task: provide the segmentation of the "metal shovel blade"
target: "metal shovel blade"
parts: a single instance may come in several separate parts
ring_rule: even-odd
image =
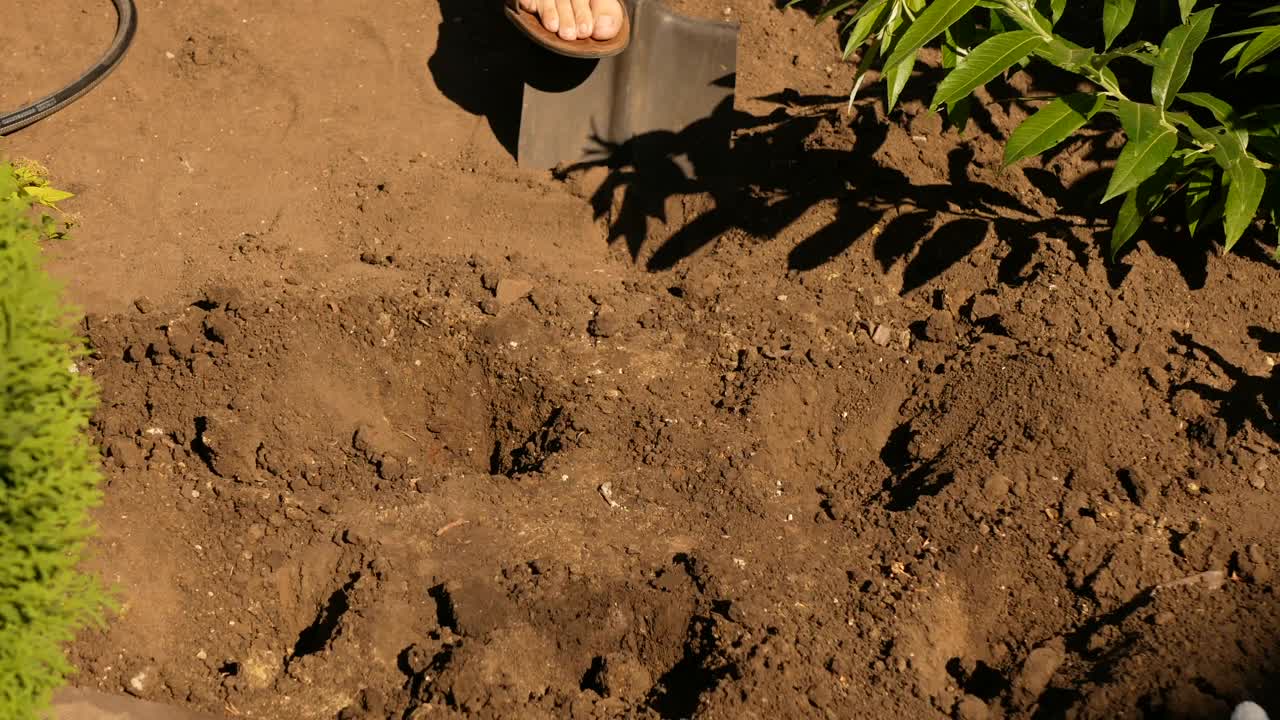
[[[739,25],[734,23],[693,19],[669,11],[660,0],[634,0],[632,7],[633,36],[629,48],[620,55],[596,61],[563,58],[544,52],[534,55],[526,74],[517,157],[520,167],[545,169],[589,159],[600,142],[622,144],[644,134],[662,131],[677,133],[714,113],[727,99],[732,107]],[[723,140],[727,147],[729,140],[727,129]]]
[[[55,694],[50,720],[227,720],[220,717],[141,700],[123,695],[114,695],[91,690],[66,688]]]

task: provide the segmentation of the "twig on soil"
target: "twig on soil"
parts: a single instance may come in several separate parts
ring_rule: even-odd
[[[397,432],[399,432],[410,439],[415,442],[419,442],[418,439],[406,431],[401,430]]]
[[[469,523],[469,520],[460,518],[449,523],[439,528],[435,533],[436,537],[440,537],[451,530],[458,528]]]
[[[1228,578],[1224,570],[1211,570],[1186,577],[1156,586],[1152,592],[1156,592],[1177,587],[1202,585],[1209,590],[1216,590],[1222,587]]]

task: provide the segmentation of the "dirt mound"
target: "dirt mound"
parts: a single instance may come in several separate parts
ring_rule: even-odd
[[[908,714],[1017,715],[1061,709],[1100,718],[1141,700],[1152,708],[1212,708],[1259,685],[1273,648],[1208,633],[1203,604],[1231,594],[1260,629],[1275,626],[1267,534],[1233,519],[1271,497],[1263,477],[1276,448],[1262,421],[1217,431],[1213,399],[1193,390],[1210,357],[1175,338],[1138,340],[1099,320],[1126,307],[1085,301],[1087,273],[1067,262],[1062,287],[998,288],[966,299],[887,308],[870,323],[853,307],[762,295],[744,283],[707,287],[693,278],[625,280],[618,293],[586,292],[513,261],[397,260],[422,285],[393,280],[356,295],[283,286],[268,294],[211,286],[187,306],[88,319],[105,406],[96,423],[113,471],[109,494],[196,543],[169,547],[148,584],[195,593],[199,611],[170,618],[150,654],[105,666],[88,640],[82,660],[106,687],[142,678],[140,694],[290,717],[418,717],[436,707],[486,717],[741,716],[881,716],[858,699],[882,696]],[[1174,644],[1195,637],[1203,666],[1173,661]],[[1218,660],[1228,646],[1240,672],[1224,673]]]

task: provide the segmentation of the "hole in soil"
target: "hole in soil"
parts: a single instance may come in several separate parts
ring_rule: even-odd
[[[321,651],[335,635],[341,618],[349,609],[349,595],[360,577],[360,573],[353,573],[346,584],[334,591],[311,625],[304,629],[299,635],[292,653],[292,658],[304,657]]]
[[[1069,716],[1069,712],[1082,696],[1078,691],[1064,688],[1049,688],[1039,698],[1036,713],[1032,716],[1032,720],[1061,720]]]
[[[881,460],[892,474],[885,480],[883,488],[890,498],[886,506],[888,510],[897,512],[913,509],[922,497],[935,496],[954,480],[952,473],[936,471],[936,456],[917,464],[919,459],[910,447],[914,437],[910,423],[904,423],[893,430],[880,453]]]
[[[444,584],[440,584],[428,589],[428,595],[436,602],[437,623],[440,627],[449,629],[458,634],[458,622],[451,595]]]
[[[716,687],[722,678],[729,673],[730,667],[715,668],[711,666],[716,645],[711,621],[705,618],[696,618],[690,630],[691,637],[686,644],[684,657],[662,676],[651,693],[649,704],[662,718],[672,719],[693,717],[701,696]]]
[[[600,677],[605,669],[605,659],[601,656],[596,656],[592,661],[591,665],[581,680],[579,689],[584,691],[589,690],[602,691],[602,685]]]
[[[508,451],[500,440],[496,441],[490,460],[490,474],[511,477],[542,470],[546,460],[564,448],[563,436],[568,430],[568,419],[563,407],[555,407],[545,422],[535,431],[528,436],[522,444]]]
[[[1128,498],[1133,504],[1140,504],[1140,501],[1142,493],[1131,470],[1127,469],[1120,469],[1117,474],[1118,479]]]
[[[237,662],[226,662],[218,668],[218,673],[224,676],[236,676],[240,671],[240,664]]]
[[[190,449],[206,466],[210,471],[216,473],[211,449],[205,445],[202,439],[205,433],[208,429],[209,422],[207,417],[201,416],[195,418],[194,424],[195,428],[195,433],[190,445]]]
[[[998,697],[1009,690],[1011,686],[1009,681],[1001,672],[981,661],[976,661],[971,670],[961,658],[955,657],[948,662],[946,668],[948,672],[957,682],[966,693],[988,702]]]

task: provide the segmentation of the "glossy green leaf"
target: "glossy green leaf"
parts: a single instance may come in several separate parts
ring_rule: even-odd
[[[846,60],[854,51],[865,42],[882,20],[889,7],[888,1],[866,5],[861,12],[846,42],[843,55]]]
[[[977,5],[977,0],[934,0],[909,26],[884,64],[889,68],[898,68],[905,64],[908,58],[914,59],[917,52]]]
[[[948,125],[960,132],[963,132],[971,116],[973,101],[973,96],[969,95],[959,99],[951,103],[947,106],[947,119]]]
[[[1185,201],[1185,213],[1188,230],[1194,237],[1200,229],[1202,221],[1213,202],[1213,193],[1215,182],[1215,174],[1211,165],[1200,165],[1191,171],[1188,177],[1184,193]]]
[[[1117,112],[1129,138],[1117,161],[1102,203],[1131,190],[1150,177],[1165,164],[1177,146],[1177,133],[1173,128],[1163,123],[1160,111],[1153,106],[1125,101],[1120,101]]]
[[[1091,62],[1097,57],[1093,51],[1082,47],[1060,36],[1054,35],[1050,41],[1036,50],[1034,54],[1063,69],[1074,71]],[[1105,68],[1103,72],[1110,72]]]
[[[1263,58],[1280,48],[1280,26],[1267,27],[1245,47],[1240,54],[1236,71],[1237,75]]]
[[[1120,34],[1130,24],[1137,0],[1104,0],[1103,15],[1104,47],[1109,48]]]
[[[1154,67],[1152,81],[1152,97],[1156,104],[1162,108],[1167,108],[1175,95],[1180,91],[1190,72],[1195,52],[1206,37],[1216,8],[1212,7],[1192,14],[1186,23],[1169,31],[1161,45],[1160,55]]]
[[[1197,0],[1179,0],[1179,6],[1181,21],[1182,23],[1186,23],[1190,15],[1193,10]]]
[[[1227,103],[1207,93],[1195,92],[1179,93],[1176,98],[1210,111],[1218,122],[1225,126],[1231,126],[1235,120],[1235,113],[1233,108]]]
[[[1056,25],[1061,19],[1065,11],[1066,5],[1066,0],[1051,0],[1050,7],[1051,8],[1052,22]]]
[[[1248,153],[1244,144],[1237,133],[1222,133],[1220,141],[1213,154],[1223,167],[1227,185],[1227,195],[1224,214],[1225,249],[1230,250],[1242,236],[1257,214],[1266,185],[1265,175]]]
[[[1005,146],[1004,164],[1008,166],[1025,158],[1040,154],[1057,145],[1087,123],[1101,108],[1105,99],[1100,95],[1077,93],[1058,98],[1040,109],[1021,124],[1011,135]]]
[[[902,91],[914,68],[916,61],[915,55],[908,55],[901,63],[889,67],[884,76],[888,87],[888,103],[887,107],[889,111],[893,110]]]
[[[957,67],[960,60],[960,56],[957,52],[955,44],[949,39],[941,45],[941,51],[942,60],[941,65],[943,69],[950,70]]]
[[[974,48],[938,86],[930,108],[936,108],[965,96],[993,79],[1046,42],[1040,35],[1027,31],[1014,31],[992,37]]]
[[[57,203],[75,196],[71,193],[59,190],[46,186],[28,186],[23,188],[23,191],[37,202],[44,205],[52,207]]]
[[[1178,159],[1171,159],[1163,165],[1150,177],[1126,193],[1124,200],[1118,212],[1110,243],[1110,255],[1113,260],[1121,249],[1130,242],[1147,217],[1162,205],[1171,195],[1168,190],[1170,182],[1182,165]]]
[[[989,11],[988,26],[993,33],[1000,33],[1005,32],[1008,28],[1005,22],[1003,14],[994,10]]]

